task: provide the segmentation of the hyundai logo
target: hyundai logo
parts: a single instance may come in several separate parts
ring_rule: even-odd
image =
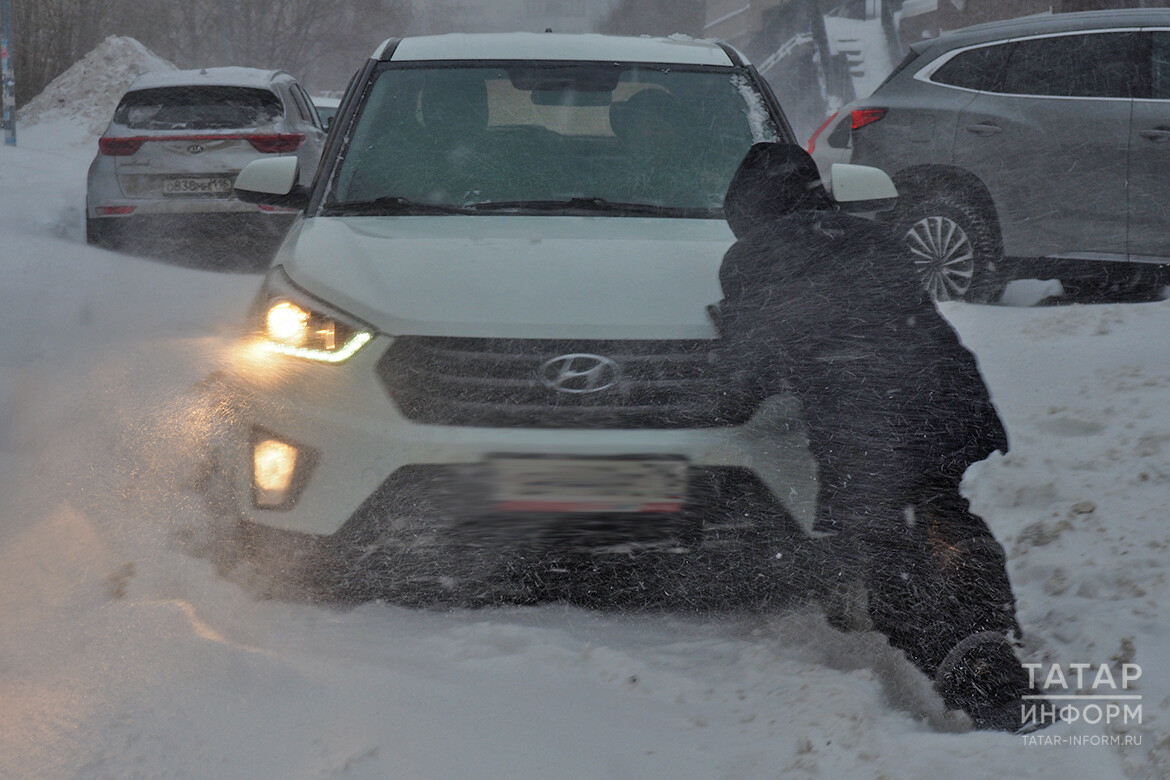
[[[192,154],[199,154],[204,151],[204,147],[199,144],[192,144],[187,147],[187,151]]]
[[[615,361],[599,355],[583,353],[574,353],[554,357],[544,362],[540,368],[540,379],[543,384],[559,392],[575,394],[583,394],[605,391],[618,383],[620,373],[618,365]]]

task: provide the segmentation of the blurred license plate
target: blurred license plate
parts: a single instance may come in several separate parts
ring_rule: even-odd
[[[163,195],[230,195],[233,185],[233,180],[229,177],[183,177],[181,178],[170,178],[163,181]]]
[[[683,459],[647,458],[618,458],[492,457],[488,461],[493,509],[497,511],[524,512],[676,513],[682,511],[686,490],[687,462]]]

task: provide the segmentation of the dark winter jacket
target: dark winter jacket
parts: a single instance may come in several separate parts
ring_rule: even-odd
[[[725,297],[720,307],[727,358],[740,368],[748,367],[772,390],[787,385],[801,402],[813,453],[824,471],[844,474],[863,470],[895,491],[912,490],[915,483],[941,476],[956,482],[970,464],[1007,447],[1006,434],[973,357],[921,287],[905,250],[885,225],[838,211],[822,187],[814,161],[798,146],[759,143],[751,149],[733,179],[725,203],[727,219],[738,239],[726,254],[719,275]]]

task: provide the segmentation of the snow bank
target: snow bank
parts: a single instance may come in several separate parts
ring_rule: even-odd
[[[99,135],[108,123],[121,96],[132,81],[143,72],[176,69],[173,64],[155,54],[137,40],[127,37],[110,36],[54,80],[38,95],[18,111],[18,125],[51,125],[60,124],[83,131],[74,141],[78,144],[88,144],[92,135]]]

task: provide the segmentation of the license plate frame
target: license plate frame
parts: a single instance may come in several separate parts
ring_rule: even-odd
[[[685,458],[651,455],[605,456],[578,456],[497,454],[488,457],[484,465],[489,506],[497,513],[552,514],[680,514],[686,500],[688,462]]]
[[[225,197],[231,194],[234,183],[233,177],[228,176],[179,176],[162,179],[162,191],[165,196],[172,197],[197,197],[202,196]]]

